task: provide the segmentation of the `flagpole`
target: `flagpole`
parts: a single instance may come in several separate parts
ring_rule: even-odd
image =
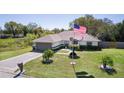
[[[77,63],[75,62],[74,61],[74,42],[75,36],[74,27],[73,29],[73,34],[74,32],[73,36],[74,35],[72,43],[73,48],[72,53],[72,60],[71,64],[73,68],[75,76],[76,74],[75,66],[73,66]]]
[[[73,29],[74,36],[73,41],[73,49],[72,54],[73,52],[72,59],[74,59],[74,44],[75,36],[74,27]]]

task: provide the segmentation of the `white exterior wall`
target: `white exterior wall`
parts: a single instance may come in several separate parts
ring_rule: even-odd
[[[98,42],[92,42],[92,46],[98,46]]]
[[[80,40],[79,45],[82,45],[87,46],[87,41],[81,41]],[[98,42],[92,42],[92,46],[98,46]]]
[[[58,42],[55,42],[52,44],[52,47],[55,47],[61,45],[62,44],[68,43],[66,41],[58,41]],[[87,41],[79,41],[79,45],[83,45],[86,46],[87,45]],[[92,42],[92,46],[98,46],[98,42],[95,42],[96,41]],[[68,42],[69,43],[69,42]]]
[[[87,42],[85,41],[81,41],[80,40],[79,45],[87,45]]]

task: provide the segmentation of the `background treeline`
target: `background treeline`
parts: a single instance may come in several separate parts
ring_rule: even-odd
[[[97,19],[95,18],[91,15],[85,15],[84,17],[80,17],[71,22],[70,21],[70,26],[72,23],[76,23],[82,26],[86,26],[88,30],[87,32],[90,34],[92,34],[94,36],[98,37],[100,40],[105,41],[119,41],[124,42],[124,19],[122,22],[118,23],[116,23],[116,24],[112,22],[113,21],[107,18],[101,19]]]
[[[35,23],[30,23],[26,25],[12,21],[8,22],[5,22],[3,30],[1,27],[0,30],[0,51],[3,51],[14,50],[28,47],[32,45],[32,40],[33,40],[37,38],[45,36],[45,35],[59,33],[63,31],[65,31],[65,29],[53,28],[55,29],[49,30],[50,29],[45,29],[37,24]],[[95,18],[91,15],[84,15],[86,16],[80,17],[78,18],[69,23],[70,26],[72,23],[76,23],[82,26],[86,26],[87,28],[87,33],[97,37],[101,40],[104,41],[112,41],[116,42],[117,41],[124,42],[124,20],[121,22],[116,24],[112,22],[113,21],[107,18],[101,19],[97,19]],[[72,30],[72,28],[68,28],[70,29],[66,29],[67,30]]]
[[[2,29],[0,28],[0,52],[4,51],[15,50],[24,48],[28,47],[32,45],[32,40],[36,39],[40,37],[42,37],[49,34],[59,33],[60,32],[65,30],[63,29],[54,28],[53,30],[44,29],[40,26],[39,26],[35,23],[30,23],[27,25],[23,25],[23,24],[12,21],[9,22],[5,23],[4,25],[4,29]]]
[[[17,23],[13,21],[9,21],[11,22],[8,22],[4,24],[4,29],[1,29],[0,27],[0,37],[3,38],[11,37],[14,38],[26,37],[28,35],[26,34],[31,34],[36,36],[37,38],[43,36],[45,35],[43,34],[50,34],[48,33],[52,34],[50,33],[54,34],[52,33],[58,33],[62,31],[64,31],[64,29],[60,29],[56,28],[52,29],[53,30],[44,29],[40,26],[39,26],[35,23],[29,23],[28,25],[24,25],[20,23]]]
[[[116,24],[112,22],[113,21],[107,18],[101,19],[97,19],[91,15],[86,15],[82,17],[80,17],[78,18],[69,23],[70,26],[72,23],[76,23],[82,26],[86,26],[88,30],[87,29],[87,33],[97,37],[101,40],[104,41],[119,41],[123,42],[124,40],[124,21],[120,22],[121,23],[116,23]],[[53,30],[44,29],[40,26],[35,23],[30,23],[27,25],[23,25],[25,24],[18,23],[11,21],[4,24],[4,29],[1,29],[0,27],[0,38],[5,38],[10,37],[14,38],[23,37],[27,37],[27,35],[31,34],[33,37],[38,38],[48,34],[52,34],[61,32],[65,30],[65,29],[61,29],[57,28],[51,29]],[[72,28],[68,28],[70,29],[66,29],[69,30],[72,30]]]

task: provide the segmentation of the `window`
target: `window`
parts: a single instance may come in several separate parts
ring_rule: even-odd
[[[98,42],[92,42],[92,46],[98,46]]]
[[[78,44],[78,40],[75,40],[74,38],[73,44]]]
[[[87,46],[92,46],[92,42],[87,42]]]

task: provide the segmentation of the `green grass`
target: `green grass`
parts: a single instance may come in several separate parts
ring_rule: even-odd
[[[62,78],[66,77],[71,78],[76,77],[76,76],[73,69],[72,65],[70,65],[71,60],[76,62],[75,68],[76,72],[85,72],[89,74],[87,75],[91,75],[97,78],[120,78],[124,77],[124,50],[122,49],[104,49],[101,51],[77,51],[78,56],[81,58],[73,60],[67,57],[69,56],[62,54],[55,54],[53,58],[52,58],[54,62],[50,64],[42,64],[41,62],[42,58],[39,58],[30,62],[26,64],[25,65],[24,67],[26,71],[26,74],[30,76],[37,77],[54,78]],[[104,55],[109,55],[114,60],[114,64],[113,68],[116,69],[117,73],[112,75],[110,75],[105,72],[100,70],[99,68],[101,60]]]
[[[0,52],[10,51],[11,50],[15,50],[16,49],[17,50],[21,48],[22,48],[26,47],[21,45],[25,45],[24,44],[23,40],[24,42],[23,38],[8,38],[6,39],[0,39]]]
[[[27,48],[16,50],[10,51],[0,52],[0,60],[2,60],[12,57],[25,53],[31,51],[33,49],[31,47],[27,47]]]
[[[27,36],[22,38],[12,38],[0,39],[0,52],[2,52],[14,50],[22,49],[32,45],[32,40],[36,39],[37,37],[38,39],[38,36],[34,34],[27,34]],[[45,36],[49,34],[54,34],[51,32],[45,32],[41,34],[41,38],[43,36]]]

